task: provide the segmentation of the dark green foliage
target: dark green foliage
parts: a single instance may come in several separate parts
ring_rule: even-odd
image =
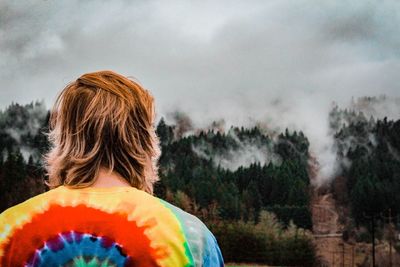
[[[242,221],[230,222],[225,222],[209,225],[210,229],[215,234],[226,262],[238,262],[255,263],[284,266],[313,266],[316,262],[315,250],[310,233],[307,233],[302,230],[292,226],[286,230],[270,216],[265,217],[265,211],[260,222],[255,225],[251,222],[246,223]]]
[[[4,111],[0,111],[0,211],[19,203],[37,194],[45,191],[45,187],[43,183],[43,169],[41,165],[41,156],[48,148],[48,142],[46,136],[42,133],[47,130],[47,124],[49,113],[45,108],[43,103],[37,102],[23,106],[16,104],[12,104]],[[21,150],[28,156],[26,161],[21,152]]]
[[[0,169],[0,211],[2,211],[9,207],[17,204],[23,201],[44,191],[44,185],[42,180],[37,178],[39,176],[33,177],[31,175],[31,170],[32,166],[27,164],[26,163],[19,149],[14,152],[9,152],[6,160]]]
[[[309,204],[309,179],[307,170],[308,148],[309,144],[302,132],[290,134],[288,130],[279,136],[276,144],[257,127],[249,129],[231,127],[228,133],[209,131],[174,140],[162,137],[162,155],[160,159],[160,172],[162,180],[157,186],[156,190],[161,193],[167,188],[174,192],[181,191],[192,197],[201,210],[217,203],[218,214],[222,219],[235,220],[240,218],[257,222],[261,209],[277,205],[298,207],[295,213],[279,213],[286,224],[291,220],[311,229],[311,214],[303,208]],[[253,163],[248,166],[240,166],[235,170],[224,169],[220,165],[216,165],[216,158],[221,158],[239,155],[248,146],[264,147],[266,153],[277,155],[282,159],[280,164],[269,163],[264,165]],[[158,128],[162,132],[173,132],[173,127],[165,124],[162,119]]]
[[[240,194],[236,186],[232,183],[225,183],[220,187],[219,192],[219,214],[222,219],[229,220],[236,220],[240,219],[241,215],[241,201]]]
[[[228,223],[210,228],[216,237],[221,248],[224,258],[228,262],[265,262],[268,260],[274,261],[275,260],[267,257],[268,240],[266,236],[255,233],[254,227],[250,224],[231,223]]]
[[[400,212],[400,197],[399,193],[400,187],[400,161],[399,157],[400,145],[400,121],[394,122],[388,122],[386,118],[382,121],[378,121],[376,127],[372,130],[376,140],[375,146],[370,146],[368,151],[359,152],[359,157],[355,159],[347,174],[350,178],[348,184],[349,193],[350,191],[353,214],[357,222],[366,223],[365,214],[370,215],[388,211],[390,208],[394,217]],[[357,152],[358,145],[355,150]]]
[[[6,155],[7,151],[14,152],[18,150],[25,151],[30,155],[35,163],[40,163],[42,155],[49,149],[49,143],[44,133],[48,131],[48,121],[50,113],[46,109],[43,102],[32,103],[22,106],[18,104],[12,104],[4,111],[0,111],[0,154]]]
[[[156,129],[157,136],[159,137],[161,144],[167,145],[171,143],[173,141],[174,137],[174,127],[170,126],[166,124],[164,118],[161,118]]]
[[[11,181],[11,179],[16,182],[25,179],[27,174],[26,169],[26,164],[22,155],[19,149],[18,148],[16,152],[12,152],[8,151],[7,158],[3,166],[4,170],[3,173],[7,182],[8,185]]]
[[[288,160],[300,161],[304,164],[307,164],[309,143],[301,131],[298,135],[296,131],[290,134],[287,128],[284,135],[282,132],[278,137],[277,143],[275,146],[275,150],[283,159]]]
[[[353,217],[358,224],[369,226],[370,222],[369,218],[373,215],[379,219],[382,213],[387,214],[390,209],[393,217],[396,219],[400,212],[400,120],[388,122],[387,118],[376,121],[371,117],[368,121],[363,114],[352,111],[341,111],[337,108],[331,112],[331,118],[336,118],[336,123],[332,123],[333,130],[336,130],[335,138],[338,149],[338,156],[342,161],[342,174],[345,179],[345,188],[341,185],[335,187],[345,189],[346,192],[336,192],[336,195],[347,195],[347,197],[340,199],[342,205],[350,205]],[[343,124],[338,126],[339,117]],[[341,178],[339,183],[343,183]]]
[[[312,229],[311,213],[308,206],[282,206],[276,205],[274,206],[268,207],[268,211],[273,212],[280,220],[284,226],[288,226],[291,220],[296,226],[306,229]]]
[[[232,127],[225,133],[213,130],[203,131],[187,136],[183,135],[191,126],[189,118],[183,116],[178,125],[167,125],[162,118],[156,128],[161,143],[162,153],[159,162],[160,181],[155,185],[155,194],[160,197],[200,217],[208,224],[222,223],[222,228],[214,227],[228,260],[241,261],[254,261],[277,264],[308,263],[314,261],[313,249],[308,239],[279,235],[275,236],[259,234],[262,223],[261,213],[265,210],[270,210],[276,213],[282,224],[280,232],[292,227],[290,222],[311,230],[311,215],[306,207],[309,203],[309,179],[307,171],[308,152],[309,142],[302,132],[297,132],[280,134],[274,141],[257,126],[249,129]],[[50,148],[44,132],[47,132],[49,113],[38,103],[23,106],[14,103],[7,110],[0,112],[0,152],[4,153],[0,160],[0,211],[7,208],[46,190],[43,182],[44,171],[41,164],[41,155]],[[270,159],[261,164],[256,157],[251,163],[241,165],[241,161],[232,167],[225,162],[233,162],[244,153],[253,154],[254,150]],[[243,243],[248,245],[247,250],[243,250]],[[26,155],[24,160],[21,150]],[[288,257],[285,253],[292,255]]]

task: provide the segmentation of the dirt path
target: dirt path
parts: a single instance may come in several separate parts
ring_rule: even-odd
[[[317,189],[313,196],[312,207],[313,231],[317,250],[317,254],[320,258],[323,266],[341,266],[343,261],[343,253],[340,252],[343,250],[342,236],[343,226],[339,222],[339,217],[335,207],[335,201],[330,193],[319,195]]]

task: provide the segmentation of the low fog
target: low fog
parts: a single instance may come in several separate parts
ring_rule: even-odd
[[[86,72],[109,69],[134,78],[153,93],[156,99],[158,117],[173,121],[169,114],[179,111],[190,116],[194,128],[208,127],[212,121],[224,120],[224,127],[262,125],[269,130],[282,131],[287,127],[292,130],[302,130],[309,139],[312,153],[316,155],[320,168],[318,176],[322,182],[335,176],[335,154],[332,136],[329,130],[328,113],[335,102],[341,107],[365,108],[354,105],[351,99],[366,96],[386,96],[365,113],[379,118],[385,116],[395,119],[400,118],[398,74],[400,70],[400,2],[396,1],[209,1],[115,1],[111,2],[89,1],[15,1],[8,0],[0,2],[0,108],[4,109],[13,101],[23,104],[42,99],[50,109],[58,92],[68,83]]]

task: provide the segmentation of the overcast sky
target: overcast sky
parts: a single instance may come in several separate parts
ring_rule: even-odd
[[[24,1],[2,0],[0,4],[0,108],[4,108],[13,101],[24,104],[36,100],[44,100],[49,108],[59,91],[69,82],[87,72],[110,69],[135,78],[155,95],[159,117],[175,110],[187,111],[197,125],[206,124],[213,119],[224,118],[228,124],[245,124],[249,121],[262,121],[275,127],[287,127],[302,129],[313,139],[317,150],[326,144],[327,114],[331,102],[348,103],[351,97],[370,96],[385,94],[390,97],[399,97],[400,51],[400,1],[354,1],[301,1],[270,0],[254,1],[56,1]]]

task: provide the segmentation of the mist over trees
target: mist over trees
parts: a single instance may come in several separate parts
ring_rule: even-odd
[[[45,191],[46,187],[43,183],[43,172],[41,156],[48,148],[48,142],[43,132],[47,128],[47,124],[49,113],[42,102],[35,102],[24,106],[14,103],[9,106],[6,110],[0,112],[0,211]]]
[[[310,230],[312,229],[311,211],[310,154],[310,142],[302,131],[291,131],[287,129],[280,133],[271,134],[260,126],[246,128],[233,126],[225,131],[215,121],[210,129],[196,129],[186,114],[178,114],[175,123],[168,124],[162,117],[156,127],[162,151],[159,161],[160,181],[154,186],[156,195],[201,218],[215,234],[228,261],[288,265],[301,262],[310,266],[316,259]],[[372,116],[367,117],[361,110],[344,109],[334,106],[329,115],[329,123],[335,145],[337,176],[330,185],[338,204],[348,209],[345,220],[350,225],[368,225],[367,216],[385,213],[390,209],[394,218],[400,213],[400,120],[377,119]],[[48,129],[49,112],[40,101],[23,106],[14,103],[0,113],[0,211],[47,190],[41,156],[50,148],[45,133]],[[252,245],[247,252],[237,247],[238,242]]]
[[[330,114],[333,121],[338,122],[341,117],[342,126],[337,128],[335,138],[340,165],[342,180],[335,181],[334,185],[340,183],[344,183],[344,187],[339,186],[340,190],[336,190],[335,194],[341,205],[349,206],[351,210],[351,216],[357,224],[369,226],[370,222],[369,218],[375,215],[378,219],[383,213],[386,217],[390,209],[394,220],[398,223],[398,217],[400,209],[400,120],[395,121],[385,118],[376,120],[372,117],[366,118],[363,112],[358,112],[346,110],[341,110],[336,107]]]
[[[259,128],[232,127],[227,133],[215,130],[201,130],[189,134],[185,133],[192,128],[187,117],[180,115],[176,125],[169,125],[161,118],[156,129],[161,141],[162,155],[159,162],[161,180],[155,187],[155,195],[162,198],[203,219],[215,233],[228,260],[250,260],[252,257],[259,262],[294,262],[307,255],[306,261],[313,261],[315,255],[309,234],[298,236],[297,229],[311,229],[312,225],[309,207],[309,178],[307,173],[308,141],[302,132],[291,132],[287,130],[272,139]],[[50,148],[45,135],[48,129],[48,120],[49,114],[42,103],[37,102],[22,106],[14,103],[0,113],[0,204],[1,211],[49,189],[44,186],[44,174],[41,155]],[[238,254],[233,245],[239,238],[249,241],[256,240],[259,251],[247,251],[247,256]],[[260,229],[273,222],[276,232],[260,235]],[[285,248],[304,251],[289,259],[284,256]],[[253,254],[266,252],[270,253],[256,259]],[[227,229],[236,229],[227,235]],[[272,243],[268,237],[278,239]]]
[[[189,197],[198,211],[214,211],[210,208],[216,205],[215,214],[206,214],[212,218],[219,218],[229,220],[254,220],[257,224],[262,209],[273,211],[286,226],[292,220],[297,225],[303,228],[311,229],[311,216],[308,208],[309,204],[309,179],[307,171],[308,141],[302,132],[282,133],[274,140],[262,133],[260,129],[256,127],[249,129],[233,127],[226,133],[212,130],[202,131],[195,135],[174,139],[175,126],[167,125],[162,118],[157,128],[157,132],[160,138],[163,152],[160,161],[160,172],[161,180],[156,188],[156,192],[163,197],[180,192]],[[246,153],[245,149],[253,146],[257,147],[269,154],[270,161],[263,164],[255,161],[246,166],[241,165],[234,169],[222,168],[218,159],[227,158],[231,155],[236,153],[236,157],[241,157],[241,153]],[[275,157],[280,159],[279,164],[272,162]]]

